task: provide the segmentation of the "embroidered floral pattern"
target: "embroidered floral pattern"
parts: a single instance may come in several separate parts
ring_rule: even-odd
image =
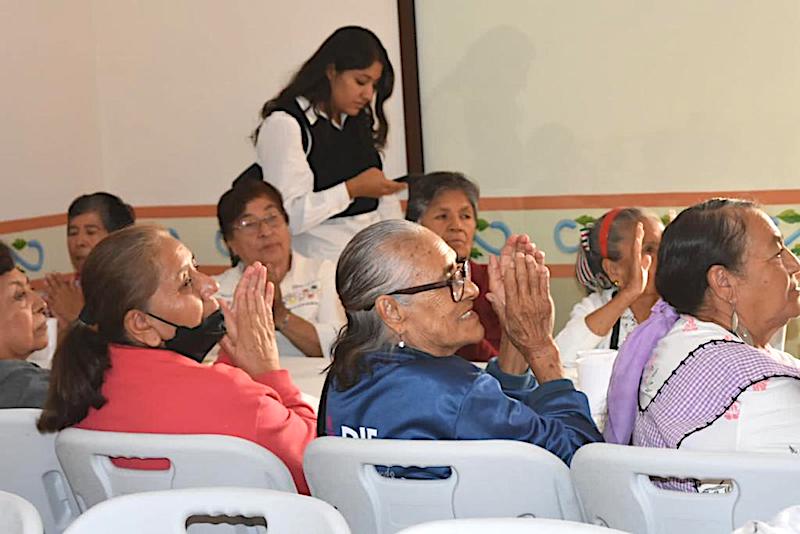
[[[739,420],[740,410],[739,402],[735,401],[728,409],[724,415],[725,420]]]
[[[695,317],[690,316],[684,316],[685,320],[685,323],[682,328],[682,331],[687,332],[692,331],[696,331],[698,328]]]
[[[768,383],[769,379],[765,379],[765,380],[756,383],[752,385],[750,389],[757,392],[762,392],[766,390],[767,388]]]

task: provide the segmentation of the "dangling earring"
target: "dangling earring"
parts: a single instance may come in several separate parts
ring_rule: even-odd
[[[405,348],[406,345],[405,342],[402,337],[402,334],[398,334],[400,338],[399,343],[398,341],[397,347],[401,349]]]
[[[752,346],[753,344],[752,336],[744,325],[740,324],[737,312],[734,304],[731,319],[731,330],[745,343]]]

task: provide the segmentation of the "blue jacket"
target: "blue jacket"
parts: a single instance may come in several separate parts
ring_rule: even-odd
[[[338,391],[335,379],[326,385],[321,402],[321,435],[368,438],[454,440],[463,439],[504,439],[528,442],[547,449],[569,464],[574,453],[581,445],[603,440],[591,417],[588,402],[584,394],[575,390],[571,382],[565,379],[538,385],[530,371],[523,375],[510,375],[501,371],[495,358],[490,361],[485,371],[457,356],[437,357],[405,347],[390,353],[373,353],[365,357],[365,363],[373,369],[363,374],[359,383],[344,391]]]

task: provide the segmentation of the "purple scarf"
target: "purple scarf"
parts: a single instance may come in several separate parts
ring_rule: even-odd
[[[652,309],[650,317],[635,329],[626,339],[617,356],[613,368],[607,395],[608,416],[603,436],[607,442],[626,445],[630,444],[638,407],[638,398],[639,386],[645,366],[659,340],[667,334],[680,316],[669,304],[659,299]]]

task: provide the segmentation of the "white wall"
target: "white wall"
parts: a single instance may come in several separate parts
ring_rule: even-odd
[[[394,0],[301,0],[290,2],[243,0],[224,2],[212,0],[26,0],[0,0],[0,70],[3,80],[0,84],[0,160],[4,179],[13,193],[0,196],[0,221],[64,212],[70,200],[78,194],[105,188],[136,205],[214,204],[238,172],[255,159],[247,134],[255,127],[260,106],[280,89],[292,73],[335,28],[351,23],[370,27],[384,42],[397,73],[394,97],[386,104],[391,128],[385,159],[387,176],[405,174],[405,152],[397,12]]]
[[[486,195],[545,195],[797,188],[800,168],[800,3],[795,0],[684,0],[658,1],[626,0],[500,0],[495,2],[441,0],[416,2],[426,169],[457,168],[479,180]]]
[[[102,185],[95,77],[95,46],[91,3],[85,0],[63,1],[32,0],[26,1],[1,0],[0,5],[0,129],[0,179],[4,186],[0,201],[0,220],[4,220],[65,211],[68,200],[85,191],[98,189]]]
[[[335,2],[303,0],[290,2],[260,1],[172,0],[166,1],[96,0],[94,6],[97,39],[99,102],[104,176],[109,187],[134,204],[214,204],[235,176],[255,159],[248,136],[256,125],[260,106],[279,91],[293,73],[334,29],[343,25],[356,24],[371,28],[382,39],[399,74],[399,37],[396,4],[393,0],[339,0]],[[387,175],[405,173],[405,153],[401,83],[398,78],[394,95],[387,104],[391,135],[386,155]]]

